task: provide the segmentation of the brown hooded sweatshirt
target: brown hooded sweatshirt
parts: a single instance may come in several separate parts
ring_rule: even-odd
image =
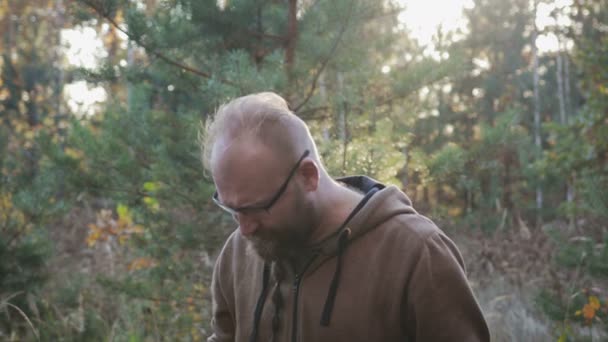
[[[297,263],[300,267],[295,272],[290,266],[266,263],[252,251],[238,229],[229,237],[216,263],[212,284],[213,306],[212,333],[207,342],[253,342],[257,341],[294,342],[385,342],[456,341],[461,342],[490,341],[489,331],[479,306],[466,279],[463,260],[455,244],[431,221],[414,210],[408,197],[395,186],[385,187],[369,178],[360,176],[344,178],[341,181],[367,194],[338,232],[320,244],[312,247],[309,255],[304,255]]]

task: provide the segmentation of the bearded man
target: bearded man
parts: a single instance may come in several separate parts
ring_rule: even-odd
[[[324,168],[307,125],[290,111],[285,100],[275,93],[258,93],[234,99],[221,107],[205,127],[201,143],[204,164],[211,174],[217,190],[212,200],[232,216],[238,225],[225,244],[216,262],[211,286],[213,302],[212,332],[208,342],[238,341],[347,342],[366,341],[490,341],[489,332],[485,320],[466,278],[462,257],[454,243],[431,221],[414,210],[408,197],[395,186],[386,186],[364,175],[333,179]]]

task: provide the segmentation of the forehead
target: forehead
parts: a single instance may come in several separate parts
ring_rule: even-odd
[[[286,172],[279,156],[267,146],[250,139],[242,140],[218,141],[213,148],[211,163],[212,175],[221,201],[228,205],[235,206],[242,206],[263,199],[259,196],[268,196],[269,188],[281,182],[280,175]]]

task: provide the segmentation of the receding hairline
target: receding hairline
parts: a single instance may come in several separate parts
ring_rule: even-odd
[[[206,169],[211,172],[211,163],[216,151],[216,143],[221,140],[226,146],[252,138],[286,158],[296,158],[306,149],[310,150],[312,158],[318,161],[316,147],[305,122],[292,112],[283,98],[274,93],[266,92],[244,96],[234,99],[220,106],[215,115],[207,120],[201,130],[201,146],[203,163]]]

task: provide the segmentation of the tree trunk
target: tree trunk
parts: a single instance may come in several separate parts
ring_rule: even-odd
[[[571,106],[570,74],[569,65],[569,58],[568,51],[564,50],[564,87],[565,95],[564,93],[565,101],[565,119],[564,124],[569,124],[569,118],[571,114],[572,107]],[[567,185],[567,192],[566,196],[567,200],[567,203],[572,204],[575,199],[575,185],[576,175],[575,171],[572,171],[568,178]],[[576,225],[575,213],[571,212],[569,219],[569,226],[573,229]]]
[[[568,108],[570,94],[569,79],[568,75],[569,71],[568,58],[567,51],[563,51],[562,44],[560,39],[558,36],[558,44],[559,48],[557,54],[557,65],[556,76],[558,87],[558,97],[560,109],[560,123],[565,126],[568,125],[569,118]],[[566,200],[569,206],[571,206],[574,200],[574,192],[573,183],[574,177],[573,173],[566,176]],[[569,224],[572,228],[574,225],[574,215],[570,212],[568,214]]]
[[[288,22],[286,42],[285,57],[286,72],[287,76],[288,84],[288,89],[291,89],[293,74],[293,68],[295,57],[295,48],[296,48],[298,24],[297,21],[297,0],[288,0]]]
[[[512,151],[508,148],[504,149],[502,155],[502,160],[504,169],[504,173],[502,179],[503,192],[502,197],[502,202],[505,209],[509,210],[510,213],[514,212],[513,208],[514,206],[513,197],[512,182],[513,184],[512,175],[512,165],[516,159],[514,155],[514,151]]]
[[[130,38],[128,38],[127,47],[127,67],[130,68],[134,66],[135,60],[135,49],[134,42],[132,42]],[[128,81],[127,77],[127,107],[130,112],[135,110],[135,100],[133,92],[134,92],[134,88],[132,83]]]
[[[54,121],[60,141],[60,147],[64,149],[64,142],[66,134],[66,130],[62,127],[61,122],[66,119],[63,97],[63,90],[65,82],[65,72],[63,68],[58,68],[58,74],[54,86],[54,111],[55,109],[54,117]],[[61,41],[61,33],[65,23],[65,8],[63,4],[63,0],[57,0],[55,4],[55,25],[57,29],[57,38],[58,45]],[[61,58],[61,54],[58,48],[54,57],[57,62]]]
[[[536,150],[536,160],[540,159],[542,154],[541,131],[540,106],[539,91],[539,82],[538,59],[538,53],[536,45],[536,39],[538,34],[536,26],[534,23],[534,32],[532,36],[533,64],[533,71],[534,109],[534,139]],[[538,183],[536,189],[536,205],[537,213],[536,222],[537,226],[540,226],[542,222],[542,218],[541,211],[543,207],[543,192],[540,183],[540,179],[538,179]],[[534,12],[536,15],[536,8],[537,4],[536,3]],[[533,18],[535,18],[534,14]]]
[[[564,51],[565,56],[564,61],[564,74],[565,80],[564,78],[565,91],[566,117],[566,121],[568,124],[569,120],[569,117],[571,113],[572,109],[571,102],[570,77],[569,64],[569,55],[567,50]]]
[[[557,53],[556,60],[556,75],[558,90],[557,88],[558,93],[557,95],[559,103],[560,121],[562,125],[566,124],[566,114],[564,94],[563,66],[563,60],[560,48]]]
[[[341,140],[343,145],[342,156],[342,174],[345,175],[346,173],[347,152],[348,144],[348,137],[347,114],[347,105],[345,102],[338,105],[338,128],[339,136]],[[338,87],[339,91],[343,91],[343,76],[341,72],[337,74]]]

